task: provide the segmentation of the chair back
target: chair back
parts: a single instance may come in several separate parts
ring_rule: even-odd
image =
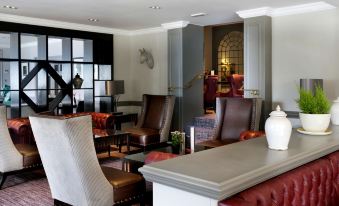
[[[233,97],[243,97],[243,91],[239,90],[243,87],[244,77],[243,75],[235,74],[233,74],[230,79],[232,93]]]
[[[94,146],[92,130],[92,121],[90,115],[70,118],[41,116],[30,117],[30,121],[37,145],[50,187],[53,198],[71,205],[113,205],[113,188],[104,175],[100,167],[96,154]]]
[[[171,95],[155,95],[143,94],[143,100],[142,109],[139,121],[138,122],[137,127],[142,128],[149,128],[159,130],[160,136],[160,142],[164,142],[167,141],[170,127],[174,108],[175,100],[175,96]]]
[[[238,140],[241,133],[247,130],[258,130],[259,126],[261,110],[261,99],[249,98],[250,99],[236,98],[217,98],[216,103],[216,116],[215,129],[216,129],[213,139],[219,139],[223,140],[225,139]]]
[[[217,82],[218,84],[218,76],[214,75],[216,76],[208,76],[207,79],[204,80],[204,102],[211,103],[215,101],[216,99],[218,87]]]
[[[4,173],[7,172],[12,171],[19,170],[23,168],[23,157],[18,151],[13,143],[12,139],[11,139],[7,124],[7,117],[6,106],[1,106],[0,104],[0,172]]]

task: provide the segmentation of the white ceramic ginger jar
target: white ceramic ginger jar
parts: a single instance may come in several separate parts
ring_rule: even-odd
[[[331,112],[331,120],[332,124],[337,125],[339,125],[339,96],[334,102],[333,100],[333,105],[332,103],[330,114]]]
[[[270,112],[270,117],[266,120],[265,125],[265,131],[268,144],[268,148],[275,150],[287,150],[292,130],[292,126],[290,121],[286,118],[287,114],[283,111],[281,111],[280,107],[278,104],[275,111]]]

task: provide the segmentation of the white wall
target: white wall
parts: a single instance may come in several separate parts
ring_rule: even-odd
[[[273,87],[272,95],[274,106],[278,103],[282,106],[284,110],[291,111],[299,111],[295,102],[298,97],[297,89],[300,78],[320,78],[324,79],[324,89],[330,99],[332,100],[339,95],[339,8],[334,10],[287,16],[273,18],[272,24],[273,28],[272,38],[273,44],[273,56],[272,81]]]
[[[114,35],[114,78],[117,80],[125,80],[125,94],[121,96],[119,101],[142,101],[142,94],[167,94],[168,77],[167,46],[167,31],[154,33],[144,34],[130,36],[118,35]],[[139,60],[140,54],[138,50],[144,48],[153,54],[154,62],[154,68],[150,69],[144,64],[140,64]],[[118,111],[134,111],[140,108],[138,107],[128,107],[124,108],[118,108]]]

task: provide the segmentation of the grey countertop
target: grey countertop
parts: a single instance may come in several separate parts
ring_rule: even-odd
[[[146,180],[158,183],[190,192],[218,200],[221,200],[266,180],[290,170],[311,161],[319,158],[335,151],[339,149],[339,126],[332,126],[333,134],[326,136],[313,136],[300,134],[293,129],[288,151],[277,151],[268,149],[266,138],[262,137],[236,143],[175,158],[143,166],[139,170],[144,176]]]

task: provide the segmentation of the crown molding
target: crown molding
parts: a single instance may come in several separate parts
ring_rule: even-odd
[[[266,7],[259,8],[248,10],[238,11],[236,12],[239,16],[240,17],[245,19],[248,18],[256,17],[261,16],[272,16],[270,17],[284,16],[298,14],[307,13],[311,12],[327,10],[331,9],[335,9],[336,7],[330,4],[320,1],[322,2],[318,2],[312,3],[293,6],[276,8]]]
[[[0,21],[4,21],[9,22],[26,24],[33,25],[41,26],[52,27],[67,29],[77,30],[102,33],[114,34],[129,35],[132,31],[117,29],[105,27],[94,26],[82,24],[73,23],[60,21],[43,19],[31,17],[14,15],[0,13]]]
[[[173,22],[165,23],[161,24],[162,27],[167,30],[173,29],[182,28],[186,27],[189,23],[189,21],[175,21],[177,22]]]
[[[148,34],[157,33],[164,32],[167,30],[162,27],[152,27],[154,28],[149,28],[137,30],[130,31],[129,34],[130,36],[141,35]]]
[[[249,18],[261,16],[271,16],[272,12],[272,9],[269,7],[262,7],[260,8],[253,9],[247,10],[238,11],[235,13],[237,13],[239,17],[244,18],[244,19]]]
[[[336,7],[332,5],[325,2],[314,2],[316,3],[312,3],[299,5],[287,7],[285,7],[274,9],[273,13],[272,14],[273,17],[280,16],[284,16],[297,14],[308,13],[313,12],[326,10],[335,9]]]

